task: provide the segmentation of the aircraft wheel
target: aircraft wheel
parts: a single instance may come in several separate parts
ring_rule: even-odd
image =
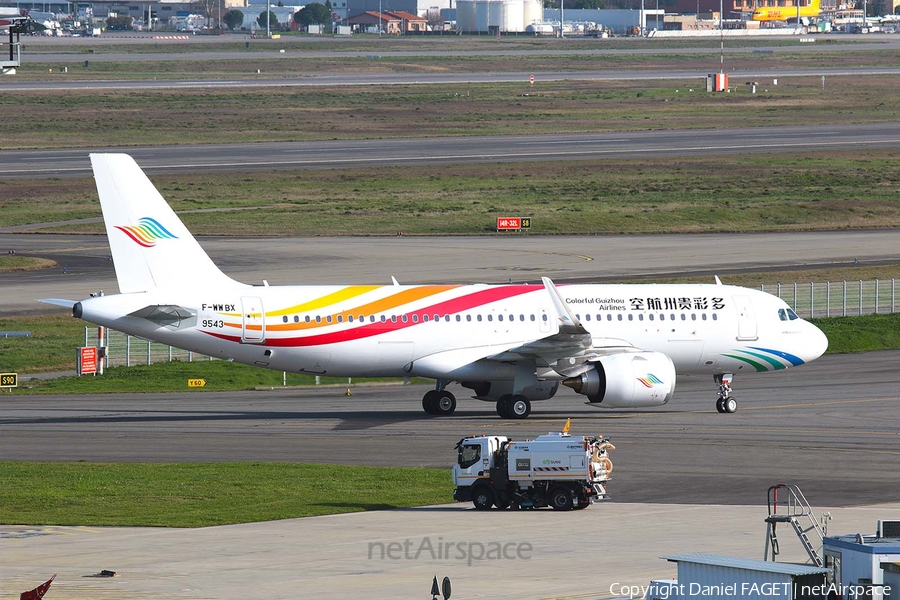
[[[531,404],[529,400],[523,396],[514,396],[507,404],[507,408],[510,418],[521,419],[527,418],[531,412]]]
[[[716,406],[717,412],[721,413],[725,413],[724,400],[725,399],[719,398],[716,402]]]
[[[498,415],[502,418],[510,418],[508,410],[508,406],[510,401],[511,401],[512,397],[508,395],[503,395],[498,401],[496,405],[496,410]]]
[[[724,400],[723,407],[724,412],[730,414],[736,412],[737,408],[737,403],[735,399],[731,397]]]
[[[423,397],[422,404],[424,411],[428,414],[432,415],[437,414],[438,405],[438,392],[435,390],[429,390]]]
[[[447,391],[437,392],[434,402],[433,403],[435,412],[432,414],[442,415],[444,416],[453,414],[457,406],[457,403],[454,395]]]

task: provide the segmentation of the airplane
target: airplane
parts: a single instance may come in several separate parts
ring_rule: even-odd
[[[422,407],[430,415],[451,415],[458,403],[446,386],[456,382],[480,400],[495,403],[498,415],[509,420],[528,417],[533,402],[553,398],[562,383],[598,407],[631,409],[666,405],[673,396],[677,373],[711,375],[718,388],[717,411],[732,414],[738,407],[731,388],[734,373],[779,371],[815,360],[827,350],[827,338],[816,326],[800,318],[783,300],[760,291],[721,284],[674,284],[556,285],[546,276],[539,285],[400,285],[393,276],[391,285],[270,286],[239,283],[220,271],[132,158],[125,154],[90,154],[120,293],[81,300],[45,299],[40,301],[69,308],[75,317],[136,336],[218,358],[280,371],[346,377],[414,377],[435,379],[435,387],[423,395]]]
[[[758,7],[752,13],[750,18],[754,21],[795,21],[799,18],[801,19],[818,17],[821,13],[820,0],[811,0],[809,4],[804,6],[784,7]]]

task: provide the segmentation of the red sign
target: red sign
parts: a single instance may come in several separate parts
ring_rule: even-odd
[[[533,85],[535,81],[535,77],[536,76],[532,75],[530,77],[530,84]]]
[[[97,347],[79,347],[78,362],[78,370],[80,375],[87,374],[93,374],[97,373]]]
[[[521,219],[518,217],[498,217],[497,220],[497,230],[517,230],[521,228]]]

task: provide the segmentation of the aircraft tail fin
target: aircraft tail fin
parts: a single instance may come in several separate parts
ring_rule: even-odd
[[[121,293],[148,291],[160,287],[203,288],[213,285],[237,284],[222,273],[190,233],[131,156],[124,154],[90,154],[91,161],[119,287]]]

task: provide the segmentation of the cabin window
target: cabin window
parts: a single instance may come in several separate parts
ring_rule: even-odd
[[[628,320],[631,321],[633,321],[633,315],[631,314],[628,315]]]
[[[481,322],[482,320],[482,315],[478,314],[480,315],[476,315],[478,316],[476,317],[478,322]]]
[[[530,319],[533,323],[536,319],[534,314],[531,314],[530,317]]]
[[[293,320],[295,323],[299,323],[300,319],[299,320],[299,316],[295,315],[293,318]]]
[[[332,323],[333,320],[331,315],[328,315],[326,318],[326,320],[328,323]]]
[[[694,313],[691,314],[691,319],[692,321],[696,321],[696,314]]]
[[[487,320],[490,322],[494,321],[493,320],[493,316],[490,314],[487,315]]]
[[[505,319],[503,319],[503,315],[501,314],[499,315],[498,316],[498,321],[502,321],[501,322]]]
[[[448,313],[444,318],[445,322],[450,322],[450,316]]]
[[[644,316],[643,314],[639,314],[638,317],[639,321],[643,321],[644,320]]]
[[[396,315],[392,315],[391,317],[391,321],[394,323],[398,322],[397,321],[397,317]]]
[[[287,316],[283,316],[283,321],[284,323],[288,323],[288,318]]]
[[[592,320],[591,319],[591,315],[590,314],[586,314],[585,316],[585,320],[588,321]]]
[[[413,323],[418,323],[418,315],[413,314],[412,319]]]
[[[322,319],[321,316],[317,315],[316,317],[316,321],[317,323],[321,323]]]
[[[470,314],[467,314],[466,316],[466,320],[467,322],[471,322],[472,318]]]
[[[542,320],[543,322],[547,322],[548,320],[548,318],[547,314],[542,314]]]
[[[682,313],[681,316],[681,320],[684,321],[686,320],[686,314]]]
[[[457,314],[455,317],[455,318],[457,322],[461,322],[461,315]]]
[[[343,321],[343,317],[342,315],[338,315],[337,317],[337,321],[338,323],[342,323]]]
[[[706,319],[707,321],[707,316],[704,312],[701,316],[701,319],[705,321]]]
[[[525,320],[525,316],[524,314],[520,314],[520,322],[524,322]]]
[[[408,321],[408,317],[405,313],[401,318],[402,318],[402,322],[405,323]]]
[[[423,315],[423,321],[425,322],[429,322],[430,318],[428,314],[424,314],[426,315]]]
[[[306,323],[310,323],[311,320],[309,315],[306,315],[304,320],[305,320]]]
[[[653,321],[654,320],[654,316],[653,314],[649,314],[648,317],[650,321]]]
[[[712,314],[712,319],[715,320],[717,320],[717,314],[715,313]]]

